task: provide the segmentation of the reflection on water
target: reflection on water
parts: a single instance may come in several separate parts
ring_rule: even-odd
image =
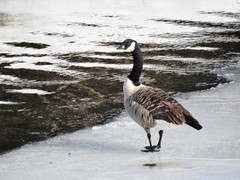
[[[72,3],[52,0],[44,3],[36,0],[32,1],[0,1],[0,131],[0,151],[4,151],[32,141],[38,140],[98,124],[109,122],[117,114],[122,111],[122,83],[132,65],[130,55],[115,50],[117,45],[126,38],[132,38],[138,41],[144,53],[146,66],[145,66],[143,82],[148,85],[160,87],[169,92],[186,92],[207,89],[228,81],[224,77],[211,73],[213,69],[225,67],[239,61],[240,15],[236,10],[238,6],[237,1],[228,1],[229,7],[224,9],[225,0],[221,0],[216,8],[214,4],[209,4],[208,9],[200,5],[195,7],[190,1],[186,7],[176,2],[175,7],[165,1],[164,7],[156,1],[149,2],[145,1],[138,4],[131,2],[122,2],[114,3],[103,1],[100,6],[92,1],[77,1],[71,0]]]

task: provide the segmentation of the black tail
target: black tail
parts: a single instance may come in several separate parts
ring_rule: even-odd
[[[202,129],[202,127],[196,119],[191,116],[187,116],[186,114],[185,118],[186,120],[186,124],[187,124],[192,127],[198,130]]]

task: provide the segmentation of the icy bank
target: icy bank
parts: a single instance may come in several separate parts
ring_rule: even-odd
[[[240,136],[239,129],[240,123],[239,119],[240,111],[240,65],[223,69],[216,72],[231,79],[232,83],[218,86],[209,90],[178,95],[177,99],[184,104],[201,123],[204,128],[198,132],[191,128],[186,126],[173,130],[166,131],[163,138],[162,150],[158,153],[144,153],[139,150],[147,144],[147,140],[145,132],[132,121],[124,112],[113,122],[102,126],[96,126],[90,129],[81,130],[74,133],[50,139],[46,141],[28,145],[3,155],[0,158],[0,179],[14,180],[39,179],[65,179],[144,179],[212,179],[239,179],[240,175]]]

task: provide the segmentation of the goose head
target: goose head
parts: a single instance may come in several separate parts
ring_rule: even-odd
[[[124,40],[123,43],[116,49],[128,51],[130,52],[133,52],[135,50],[137,42],[135,40],[129,39]]]

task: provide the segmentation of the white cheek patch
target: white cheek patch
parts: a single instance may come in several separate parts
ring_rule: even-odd
[[[135,50],[136,43],[134,42],[131,43],[131,44],[126,50],[131,52]]]

